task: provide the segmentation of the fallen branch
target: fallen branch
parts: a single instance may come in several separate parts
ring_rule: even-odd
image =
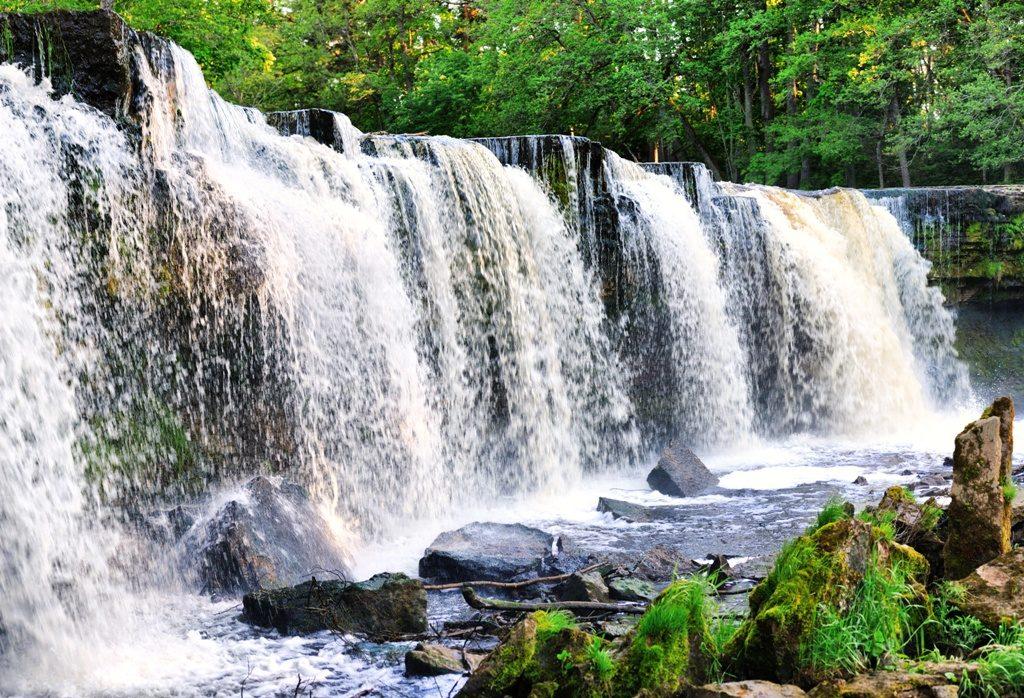
[[[565,610],[577,612],[595,612],[641,614],[646,610],[643,605],[618,604],[597,602],[577,601],[547,602],[518,602],[499,599],[481,597],[470,587],[464,587],[462,591],[464,599],[469,606],[478,610],[491,610],[525,612],[559,610]]]
[[[603,562],[586,567],[574,572],[544,577],[539,577],[517,582],[477,581],[458,582],[442,584],[424,584],[424,590],[439,590],[462,589],[481,586],[510,589],[520,588],[537,584],[552,583],[566,580],[574,574],[584,574],[597,569],[607,564]]]

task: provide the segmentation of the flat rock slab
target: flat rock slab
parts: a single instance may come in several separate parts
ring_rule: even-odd
[[[917,673],[897,671],[879,671],[856,676],[847,681],[826,682],[817,686],[807,694],[812,698],[950,698],[949,689],[957,689],[956,685],[951,683],[943,674]]]
[[[647,475],[647,482],[654,490],[670,496],[681,497],[690,497],[695,496],[718,484],[718,479],[692,451],[682,445],[670,445],[664,449],[656,467]]]
[[[668,505],[664,506],[647,506],[622,500],[603,497],[599,497],[597,508],[599,512],[611,514],[616,519],[620,519],[632,523],[681,522],[688,518],[683,508]]]
[[[327,630],[365,635],[375,640],[398,640],[404,635],[426,632],[427,628],[427,595],[421,582],[400,574],[383,573],[362,582],[348,582],[340,580],[320,581],[314,580],[292,587],[262,591],[244,595],[242,621],[255,625],[277,629],[282,635],[298,635]]]
[[[749,680],[719,684],[708,684],[703,686],[691,688],[689,692],[689,698],[801,698],[807,695],[799,686],[778,684],[766,681],[756,680]]]
[[[482,653],[464,652],[440,644],[426,643],[418,643],[413,650],[406,653],[405,658],[405,672],[407,676],[437,676],[454,673],[461,674],[475,669],[486,655]]]
[[[956,604],[963,612],[975,616],[992,629],[997,629],[1003,621],[1016,622],[1024,618],[1024,549],[1016,548],[977,569],[961,581],[966,591],[964,599]]]
[[[474,522],[456,530],[440,534],[425,551],[419,562],[419,573],[421,577],[443,583],[470,581],[509,581],[541,574],[547,564],[552,563],[560,552],[560,540],[549,533],[520,524],[506,524]]]

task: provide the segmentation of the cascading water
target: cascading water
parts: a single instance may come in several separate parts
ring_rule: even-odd
[[[342,115],[329,116],[331,146],[313,141],[300,113],[283,137],[257,111],[229,105],[208,90],[191,55],[156,40],[135,44],[137,129],[66,97],[58,100],[12,65],[0,67],[0,480],[10,494],[0,501],[0,597],[1,661],[69,675],[88,662],[68,660],[131,621],[108,611],[109,596],[122,593],[132,534],[113,520],[136,520],[160,501],[231,484],[254,473],[283,471],[307,484],[324,511],[365,542],[384,539],[407,521],[429,519],[469,501],[573,487],[593,472],[634,469],[669,437],[710,448],[809,431],[835,435],[879,427],[890,415],[923,412],[967,393],[966,376],[951,347],[952,320],[926,279],[927,266],[887,214],[853,191],[825,192],[811,197],[769,188],[713,184],[702,169],[691,182],[655,174],[581,139],[546,137],[546,143],[362,135]],[[172,569],[160,557],[137,586],[174,587]]]

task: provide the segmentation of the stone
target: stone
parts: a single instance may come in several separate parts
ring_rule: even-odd
[[[1012,402],[1008,408],[1001,397],[985,413],[997,408],[1001,410],[997,416],[986,416],[968,425],[955,439],[952,497],[948,510],[948,535],[943,553],[946,578],[955,579],[962,578],[981,565],[1008,551],[1010,546],[1011,518],[1011,504],[1004,495],[1004,485],[1010,482],[1010,464],[1004,457],[1004,444],[1012,447],[1012,423],[1009,434],[1004,433],[1002,425],[1003,418],[1008,412],[1012,417]]]
[[[134,88],[144,89],[143,85],[134,85],[135,48],[140,46],[140,37],[116,13],[105,11],[55,11],[32,15],[0,13],[0,36],[9,36],[9,41],[0,41],[0,62],[16,62],[30,68],[36,81],[49,76],[56,97],[70,94],[113,117],[119,116],[131,100]]]
[[[419,643],[413,649],[405,654],[405,672],[407,676],[438,676],[453,673],[460,674],[473,667],[467,665],[470,656],[467,652],[467,662],[464,662],[460,651],[439,644]]]
[[[942,487],[947,484],[947,480],[943,476],[936,473],[926,475],[919,480],[915,485],[919,487]]]
[[[718,479],[691,450],[681,445],[671,444],[663,450],[657,465],[647,476],[647,481],[651,488],[666,495],[678,497],[692,497],[718,484]]]
[[[421,577],[443,583],[470,581],[507,581],[539,575],[548,563],[560,553],[561,540],[546,532],[520,524],[506,524],[474,522],[456,530],[442,533],[427,548],[419,562],[419,573]]]
[[[634,602],[652,601],[657,596],[657,590],[651,582],[633,577],[620,577],[609,580],[607,585],[610,597],[616,600]]]
[[[1017,548],[977,568],[960,582],[966,590],[963,598],[956,602],[959,609],[965,613],[975,616],[992,629],[997,629],[1003,621],[1019,622],[1024,619],[1024,549]]]
[[[599,497],[597,510],[603,513],[610,513],[614,519],[619,519],[632,523],[643,523],[663,521],[668,522],[678,522],[686,519],[686,514],[680,507],[666,506],[646,506],[625,501],[603,497]]]
[[[574,573],[559,586],[558,593],[559,599],[563,601],[584,601],[609,602],[609,588],[605,583],[600,573],[596,570],[584,573]]]
[[[867,485],[868,483],[867,477],[861,476],[856,477],[852,484],[857,485]]]
[[[786,569],[786,574],[771,574],[752,591],[749,597],[750,612],[724,650],[748,676],[801,685],[813,685],[827,678],[817,667],[802,660],[802,650],[814,629],[812,621],[823,607],[839,615],[848,609],[870,563],[884,568],[901,565],[915,583],[920,595],[913,603],[925,603],[923,582],[928,578],[928,562],[911,548],[886,539],[878,527],[858,518],[844,518],[825,525],[794,540],[778,559],[776,569]]]
[[[350,582],[339,580],[319,581],[314,579],[296,586],[255,592],[244,596],[242,620],[253,625],[273,628],[283,635],[298,635],[327,630],[364,635],[378,641],[400,640],[404,635],[427,632],[427,595],[421,581],[412,579],[402,574],[382,573],[362,582]]]
[[[351,576],[344,551],[334,537],[329,526],[303,488],[287,481],[259,476],[246,483],[236,495],[203,520],[196,522],[183,540],[187,563],[194,571],[205,593],[242,593],[298,583],[316,573],[347,579]]]
[[[771,682],[759,680],[749,680],[715,684],[709,684],[689,689],[689,698],[800,698],[807,695],[804,690],[797,686],[788,684],[778,684]]]
[[[812,698],[947,698],[949,688],[958,688],[945,675],[939,674],[904,671],[878,671],[856,676],[848,680],[827,681],[813,688],[808,694]]]

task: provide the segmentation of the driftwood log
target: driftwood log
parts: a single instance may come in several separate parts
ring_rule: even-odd
[[[562,610],[586,613],[617,613],[642,614],[646,609],[646,605],[638,604],[621,604],[581,601],[539,602],[519,602],[483,597],[479,596],[472,587],[464,587],[462,591],[464,599],[469,606],[478,610],[490,610],[524,612]]]

